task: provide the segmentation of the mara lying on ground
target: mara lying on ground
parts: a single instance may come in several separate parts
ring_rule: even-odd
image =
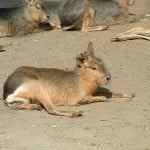
[[[113,37],[112,40],[113,41],[123,41],[137,39],[142,39],[149,40],[150,42],[150,26],[147,26],[143,27],[139,27],[131,28],[133,29],[126,31],[128,32],[124,32]]]
[[[38,32],[46,30],[50,30],[52,29],[51,25],[47,22],[49,18],[49,15],[44,6],[43,2],[40,0],[24,0],[22,6],[14,8],[1,8],[0,11],[0,37],[7,37],[19,35],[32,33],[34,32]]]
[[[145,19],[149,19],[149,15],[141,14],[130,14],[128,10],[130,5],[133,3],[133,0],[62,0],[58,8],[58,14],[61,24],[62,28],[65,30],[80,29],[84,32],[103,30],[104,30],[108,28],[113,25],[120,24],[126,24],[138,21]]]
[[[108,83],[111,78],[110,74],[107,70],[102,60],[96,57],[93,52],[92,43],[89,43],[87,51],[78,55],[76,58],[76,66],[73,71],[69,71],[51,68],[37,68],[26,66],[22,66],[17,69],[9,76],[4,85],[3,99],[5,100],[6,104],[12,108],[17,109],[41,109],[43,106],[47,112],[51,114],[72,117],[80,116],[83,113],[79,111],[75,112],[71,111],[62,111],[57,109],[56,105],[71,106],[86,104],[96,102],[100,102],[107,101],[107,99],[112,97],[117,98],[131,98],[135,95],[131,93],[127,94],[116,94],[112,92],[108,91],[98,96],[95,95],[97,88],[103,86]]]

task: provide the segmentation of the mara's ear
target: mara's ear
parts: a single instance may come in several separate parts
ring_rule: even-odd
[[[26,2],[27,4],[31,2],[31,0],[26,0]]]
[[[87,55],[92,56],[94,56],[94,53],[93,44],[94,43],[90,42],[89,41],[87,51]]]
[[[77,66],[80,67],[84,64],[84,62],[87,58],[83,53],[79,53],[81,54],[78,54],[76,58]]]
[[[26,0],[26,3],[29,4],[35,2],[35,0]]]

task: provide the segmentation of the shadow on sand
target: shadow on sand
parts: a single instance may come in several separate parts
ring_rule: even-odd
[[[22,5],[24,0],[0,0],[0,8],[9,8],[20,7]],[[50,0],[45,0],[44,2],[47,9],[51,10],[52,11],[56,10],[58,6],[59,2],[60,1]]]

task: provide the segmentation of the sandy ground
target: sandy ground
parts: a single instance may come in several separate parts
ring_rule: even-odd
[[[18,66],[27,65],[39,67],[54,67],[63,69],[67,68],[71,69],[75,64],[75,57],[78,52],[82,52],[86,50],[88,42],[92,41],[94,45],[96,55],[100,57],[104,60],[110,71],[112,76],[112,80],[107,88],[116,92],[136,92],[136,97],[131,101],[127,100],[111,99],[111,101],[106,103],[97,103],[75,107],[61,107],[58,109],[71,110],[81,110],[85,112],[83,117],[71,119],[71,118],[55,116],[47,114],[43,109],[43,111],[11,110],[3,104],[3,100],[0,101],[0,150],[48,150],[46,149],[54,150],[104,150],[150,150],[150,42],[143,40],[139,40],[123,42],[110,42],[111,37],[121,32],[140,25],[150,25],[150,22],[143,22],[130,25],[118,26],[113,27],[106,31],[90,33],[83,33],[76,31],[72,32],[64,32],[61,30],[56,30],[29,35],[24,37],[6,38],[0,38],[0,45],[4,45],[6,51],[0,53],[0,96],[2,100],[3,85],[8,75]],[[150,13],[148,0],[137,0],[131,12],[142,13]]]

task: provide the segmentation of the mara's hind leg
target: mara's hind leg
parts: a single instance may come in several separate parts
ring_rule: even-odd
[[[8,96],[6,100],[6,105],[7,105],[12,108],[15,109],[21,109],[36,110],[42,110],[42,107],[40,105],[36,104],[31,104],[29,103],[29,99],[22,98],[17,96],[18,95],[12,94]]]
[[[37,98],[39,101],[44,107],[49,114],[57,115],[61,116],[74,117],[81,116],[82,114],[82,112],[78,111],[79,112],[68,111],[64,111],[58,110],[54,104],[53,103],[48,94],[41,88],[40,91],[40,95],[37,95]]]
[[[24,85],[23,85],[16,90],[13,96],[16,96],[14,97],[19,99],[14,99],[12,102],[11,95],[6,99],[7,101],[7,103],[14,103],[14,101],[18,101],[22,103],[20,106],[18,106],[16,107],[22,109],[37,108],[35,107],[39,108],[36,105],[30,104],[29,98],[33,100],[33,102],[41,104],[49,114],[57,115],[62,116],[72,117],[81,116],[82,114],[82,112],[64,111],[58,110],[53,103],[46,91],[37,83],[31,82],[33,83],[28,83]]]
[[[95,12],[95,7],[93,5],[89,5],[86,9],[84,13],[82,27],[82,32],[87,32],[100,31],[105,30],[109,27],[105,25],[94,26],[96,25],[93,24],[95,24],[94,20]]]
[[[112,41],[122,41],[134,39],[143,39],[150,40],[150,27],[138,27],[134,28],[128,31],[117,35],[113,37],[112,36]]]

